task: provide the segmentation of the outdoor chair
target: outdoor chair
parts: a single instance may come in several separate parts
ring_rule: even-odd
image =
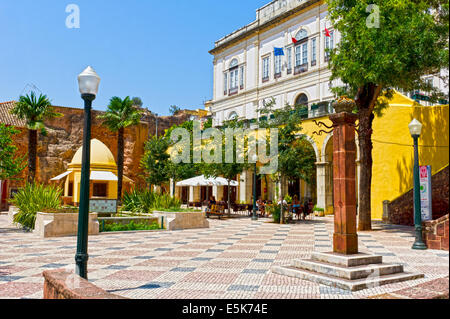
[[[217,215],[219,220],[224,214],[224,207],[221,205],[211,205],[211,210],[207,212],[206,213],[206,217],[209,218],[211,214],[212,215]]]

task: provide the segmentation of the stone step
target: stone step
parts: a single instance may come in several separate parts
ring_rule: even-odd
[[[275,273],[310,281],[329,286],[339,288],[345,290],[356,291],[370,288],[374,288],[383,285],[405,281],[423,278],[424,274],[412,273],[400,273],[362,279],[353,280],[345,279],[297,268],[292,266],[275,266],[270,269]]]
[[[311,256],[312,260],[326,263],[331,264],[340,265],[346,267],[352,267],[364,265],[377,264],[381,264],[383,256],[379,255],[372,255],[363,253],[359,253],[354,255],[345,255],[331,252],[329,253],[317,252],[313,252]]]
[[[352,280],[394,274],[403,272],[403,265],[395,264],[377,264],[365,265],[350,267],[340,266],[342,265],[330,264],[313,260],[293,260],[293,267],[336,277]]]

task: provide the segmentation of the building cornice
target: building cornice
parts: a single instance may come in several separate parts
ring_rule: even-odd
[[[226,36],[220,40],[215,43],[215,48],[209,51],[210,55],[215,55],[223,51],[227,48],[247,39],[248,39],[275,27],[305,12],[305,11],[324,4],[324,0],[310,0],[296,7],[278,15],[275,17],[263,23],[259,23],[259,19],[242,28]]]

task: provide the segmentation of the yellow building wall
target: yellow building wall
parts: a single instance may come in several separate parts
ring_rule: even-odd
[[[412,189],[413,185],[412,171],[413,167],[413,141],[408,128],[409,123],[415,118],[423,124],[422,134],[419,140],[419,165],[431,165],[433,175],[449,164],[449,106],[422,106],[398,92],[390,102],[390,107],[386,109],[381,117],[376,117],[373,123],[373,144],[372,197],[371,204],[373,220],[381,220],[383,213],[383,201],[387,200],[392,201]],[[322,159],[323,146],[328,134],[324,133],[320,136],[312,133],[322,130],[330,131],[325,126],[319,127],[311,120],[305,120],[302,125],[302,129],[299,133],[308,136],[314,143],[319,155],[319,159]],[[326,117],[315,119],[323,122],[330,127],[333,123]]]

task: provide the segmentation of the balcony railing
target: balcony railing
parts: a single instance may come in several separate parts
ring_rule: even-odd
[[[299,65],[294,68],[294,75],[306,72],[308,71],[308,65],[306,62],[305,64]]]

